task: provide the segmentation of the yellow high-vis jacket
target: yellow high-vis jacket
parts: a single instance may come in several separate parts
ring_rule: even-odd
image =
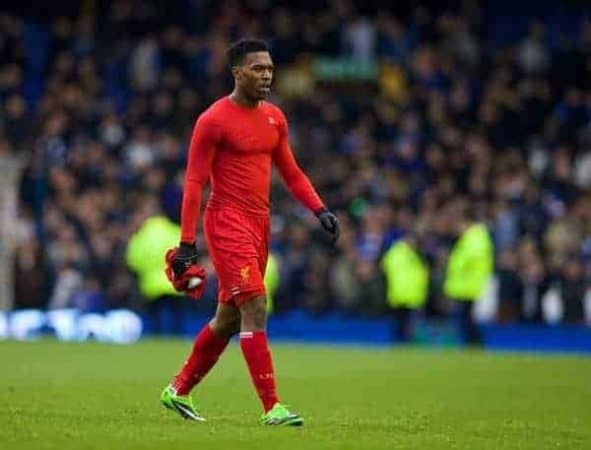
[[[132,236],[126,250],[126,260],[128,267],[137,274],[140,292],[148,300],[154,300],[164,295],[179,295],[168,280],[165,274],[165,254],[167,249],[178,245],[180,233],[180,227],[176,224],[163,216],[155,216],[147,219]]]
[[[429,273],[427,265],[423,259],[413,247],[403,240],[399,240],[390,247],[383,257],[381,264],[385,274],[387,291],[386,292],[387,300],[390,306],[395,307],[420,308],[425,302],[427,297],[429,282]]]
[[[480,297],[493,271],[494,259],[494,251],[491,236],[484,224],[474,224],[465,230],[452,248],[446,269],[446,274],[444,284],[444,294],[451,299],[465,301],[475,301]]]
[[[276,257],[271,253],[269,253],[267,263],[266,270],[264,276],[264,283],[266,291],[266,295],[267,303],[266,307],[268,313],[272,313],[274,309],[274,296],[279,286],[280,280],[280,276],[278,264]]]

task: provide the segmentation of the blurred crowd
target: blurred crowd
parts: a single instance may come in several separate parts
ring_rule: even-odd
[[[387,313],[380,258],[392,243],[418,227],[423,232],[419,250],[428,264],[432,278],[425,315],[446,315],[451,307],[441,292],[447,255],[455,237],[453,210],[458,202],[468,203],[475,219],[489,226],[495,245],[500,321],[543,320],[539,298],[552,287],[559,289],[565,322],[581,323],[584,319],[584,300],[591,278],[591,17],[574,19],[567,35],[556,35],[543,20],[531,21],[527,31],[508,43],[491,38],[488,18],[474,1],[447,12],[417,6],[403,13],[357,10],[349,0],[310,2],[307,9],[285,1],[272,9],[270,1],[174,2],[165,12],[160,1],[119,0],[100,11],[88,6],[72,17],[57,17],[49,23],[34,23],[10,14],[0,14],[0,153],[27,153],[28,161],[21,185],[15,270],[17,307],[77,306],[88,311],[114,307],[142,308],[134,277],[125,264],[124,253],[129,237],[145,219],[159,210],[178,221],[188,137],[197,114],[232,88],[224,53],[229,42],[244,35],[267,38],[277,67],[276,92],[271,99],[283,108],[289,120],[291,141],[298,159],[329,206],[340,214],[344,231],[337,249],[331,248],[323,238],[315,218],[289,197],[276,176],[273,181],[272,248],[280,267],[280,284],[274,301],[277,314],[298,307],[317,315],[337,309],[353,315],[378,316]],[[376,79],[321,79],[312,68],[316,57],[341,59],[351,65],[376,64]]]

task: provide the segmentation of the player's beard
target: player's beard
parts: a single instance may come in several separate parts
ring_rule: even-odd
[[[270,86],[266,88],[261,87],[257,87],[255,91],[256,92],[256,96],[258,100],[262,100],[266,99],[270,92]]]
[[[271,83],[269,82],[259,81],[255,83],[254,87],[254,91],[256,96],[258,100],[263,100],[269,95],[271,87]]]

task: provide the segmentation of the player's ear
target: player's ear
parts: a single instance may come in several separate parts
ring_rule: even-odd
[[[231,72],[234,79],[240,79],[242,71],[240,66],[232,66],[231,68]]]

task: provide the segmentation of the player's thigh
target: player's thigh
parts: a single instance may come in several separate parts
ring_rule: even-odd
[[[270,219],[267,217],[260,217],[253,221],[253,227],[256,231],[257,241],[257,249],[258,265],[260,273],[264,276],[266,269],[268,259],[270,239]]]
[[[218,277],[218,301],[223,302],[231,301],[235,306],[240,307],[242,303],[248,302],[253,298],[265,294],[265,289],[263,275],[260,271],[257,258],[249,257],[237,253],[237,254],[230,255],[217,265],[216,270]]]
[[[258,241],[250,221],[232,211],[221,210],[207,212],[205,219],[205,235],[208,248],[218,279],[218,302],[234,302],[233,298],[240,298],[244,295],[264,292],[263,276],[261,269]]]

